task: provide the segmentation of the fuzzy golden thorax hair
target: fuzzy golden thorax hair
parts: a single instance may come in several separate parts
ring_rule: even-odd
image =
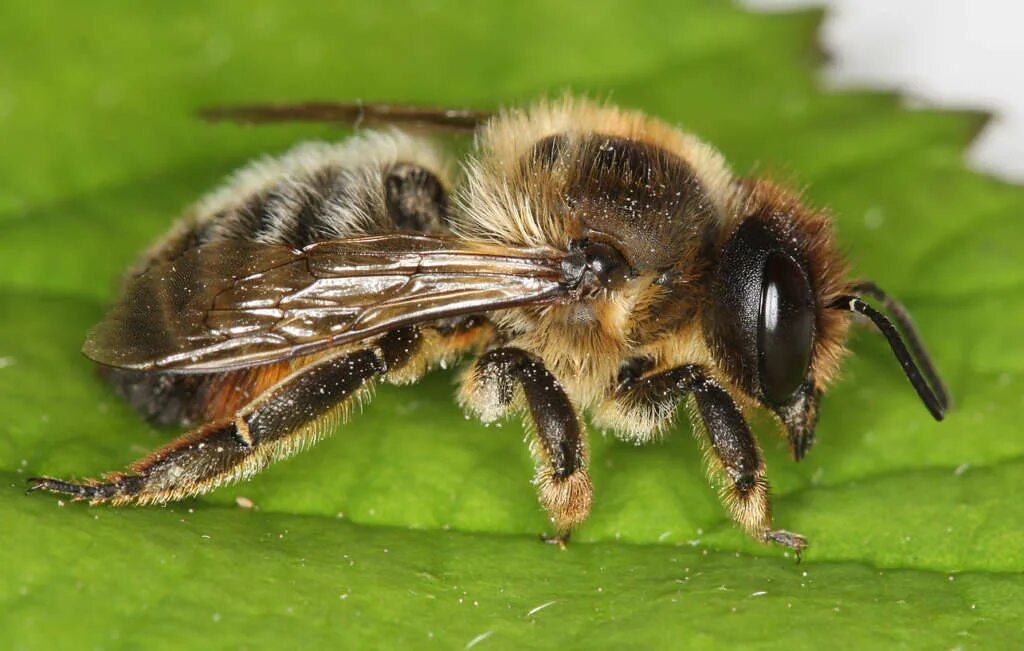
[[[735,210],[732,176],[719,153],[695,137],[643,114],[582,100],[565,99],[540,102],[524,110],[501,113],[480,131],[474,152],[465,167],[465,179],[453,202],[457,208],[452,230],[469,239],[566,251],[572,242],[605,242],[621,252],[636,275],[620,288],[565,305],[507,311],[497,316],[500,330],[511,334],[514,343],[544,358],[584,404],[593,403],[614,379],[621,358],[695,318],[695,296],[688,292],[702,272],[703,248]]]
[[[614,379],[621,359],[644,354],[663,364],[719,362],[722,379],[757,399],[757,382],[747,377],[755,370],[721,349],[725,345],[702,332],[714,264],[729,239],[747,219],[763,220],[795,257],[804,262],[814,283],[817,334],[811,364],[814,387],[824,388],[836,373],[848,319],[841,313],[823,308],[839,291],[845,266],[835,250],[826,216],[805,208],[796,196],[769,182],[736,179],[718,152],[694,136],[641,113],[572,98],[541,102],[523,110],[501,113],[480,130],[474,152],[465,167],[465,179],[454,201],[457,208],[452,230],[469,239],[566,251],[573,241],[606,241],[622,253],[636,275],[620,288],[565,305],[503,311],[495,320],[514,343],[544,358],[584,404],[592,404]]]

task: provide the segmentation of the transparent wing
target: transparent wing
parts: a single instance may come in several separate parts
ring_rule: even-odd
[[[462,108],[446,108],[399,104],[348,102],[308,102],[304,103],[243,105],[207,108],[200,111],[200,116],[210,121],[231,121],[254,124],[295,121],[320,122],[370,126],[391,124],[439,130],[470,132],[493,115],[489,112]]]
[[[563,299],[569,291],[560,281],[561,262],[557,253],[465,242],[451,238],[394,234],[319,242],[302,250],[240,241],[225,241],[192,249],[176,259],[153,267],[130,281],[116,305],[89,335],[82,352],[99,363],[119,368],[180,372],[209,372],[230,370],[297,357],[378,334],[400,326],[518,306],[548,304]]]

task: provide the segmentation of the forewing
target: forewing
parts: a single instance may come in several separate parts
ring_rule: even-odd
[[[183,372],[209,372],[230,370],[301,356],[369,337],[400,326],[518,306],[547,304],[562,299],[568,291],[560,282],[560,260],[557,254],[530,249],[498,247],[448,238],[395,234],[319,242],[302,250],[242,241],[224,241],[192,249],[173,261],[157,265],[129,282],[116,306],[90,334],[82,351],[98,363],[121,368]]]

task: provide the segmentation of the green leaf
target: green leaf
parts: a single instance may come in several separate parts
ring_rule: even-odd
[[[1024,267],[1016,261],[1024,241],[1024,191],[966,171],[961,150],[983,122],[979,116],[903,109],[894,97],[865,93],[823,93],[815,83],[817,15],[757,16],[717,2],[511,2],[479,7],[422,2],[276,3],[265,0],[208,3],[196,10],[173,3],[45,3],[11,0],[0,11],[0,513],[0,646],[7,648],[236,647],[435,648],[820,647],[1011,648],[1024,644],[1024,506],[1017,497],[1024,461],[1017,411],[1024,405]],[[930,421],[878,336],[856,333],[842,380],[824,401],[818,444],[803,463],[794,464],[766,418],[755,422],[769,463],[777,524],[807,534],[812,544],[803,564],[747,540],[728,520],[710,488],[687,424],[678,425],[664,444],[639,449],[592,433],[595,510],[566,553],[537,542],[547,524],[529,482],[531,467],[518,423],[488,429],[465,419],[451,400],[454,373],[436,372],[416,388],[381,387],[372,405],[314,451],[276,465],[250,482],[173,506],[118,510],[21,495],[29,474],[90,475],[121,467],[175,434],[144,425],[102,384],[78,351],[85,331],[102,316],[124,267],[195,198],[244,161],[305,138],[339,136],[319,127],[242,128],[198,123],[193,110],[216,103],[319,98],[370,98],[491,107],[568,89],[646,109],[717,144],[738,170],[761,170],[808,188],[809,201],[830,207],[857,274],[873,278],[909,305],[951,387],[957,406],[942,425]],[[249,497],[259,509],[235,507],[236,496]]]

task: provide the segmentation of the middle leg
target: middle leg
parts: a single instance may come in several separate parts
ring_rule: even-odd
[[[592,499],[592,486],[586,466],[587,456],[583,427],[564,389],[539,358],[517,348],[506,347],[492,350],[480,357],[469,372],[460,394],[460,402],[478,415],[483,422],[488,423],[498,419],[516,402],[520,391],[532,418],[527,420],[527,429],[533,432],[530,448],[537,465],[535,479],[540,503],[547,512],[556,529],[556,535],[551,541],[563,545],[573,529],[581,523],[589,513]]]

